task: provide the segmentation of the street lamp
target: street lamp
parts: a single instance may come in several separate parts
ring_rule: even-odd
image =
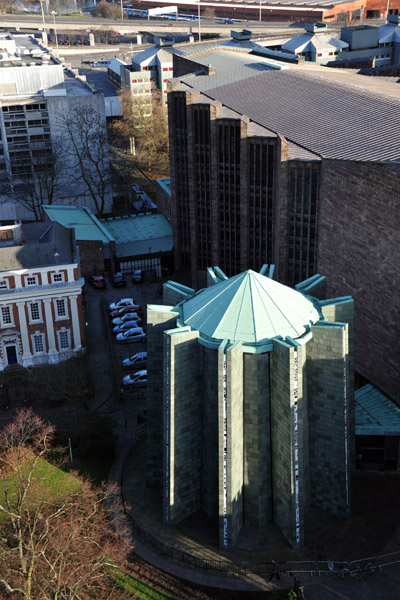
[[[43,25],[43,30],[45,34],[45,38],[46,36],[46,30],[45,19],[44,15],[43,2],[45,0],[40,0],[41,11],[42,15]]]
[[[259,21],[261,24],[262,18],[262,5],[261,0],[260,0],[259,7]]]
[[[121,0],[121,18],[123,21],[124,16],[123,18],[123,0]]]
[[[200,10],[200,0],[198,0],[198,36],[199,40],[197,41],[201,42],[201,26],[200,21],[201,23]]]
[[[54,27],[56,44],[56,48],[57,58],[59,58],[59,52],[58,41],[56,25],[55,17],[57,13],[56,11],[51,11],[51,13],[53,17]]]

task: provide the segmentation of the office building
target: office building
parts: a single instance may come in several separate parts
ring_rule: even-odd
[[[33,220],[38,217],[28,206],[29,202],[24,201],[24,190],[29,189],[29,182],[34,180],[37,197],[34,201],[38,204],[46,203],[46,198],[55,203],[88,206],[97,213],[97,208],[89,188],[95,191],[99,176],[94,163],[85,156],[85,177],[79,176],[73,145],[66,131],[66,123],[77,114],[95,114],[96,128],[101,136],[106,137],[106,121],[103,95],[52,56],[28,36],[7,36],[8,47],[1,52],[0,61],[0,221],[12,221],[16,219]],[[98,164],[102,173],[107,173],[109,168],[107,148],[102,144]],[[112,192],[110,184],[105,183],[104,194],[104,211],[110,210],[112,205]]]

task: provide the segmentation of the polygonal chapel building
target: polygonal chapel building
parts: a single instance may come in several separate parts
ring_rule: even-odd
[[[353,462],[354,412],[352,327],[353,323],[353,301],[351,297],[324,300],[325,278],[317,275],[291,289],[272,279],[273,268],[265,265],[259,274],[251,270],[229,278],[219,268],[208,269],[208,287],[199,291],[171,282],[164,285],[164,305],[148,305],[148,369],[147,486],[163,486],[163,517],[166,524],[173,525],[201,510],[218,525],[220,549],[233,548],[243,524],[262,529],[274,522],[293,547],[303,546],[305,513],[311,505],[338,515],[346,515],[350,506],[350,473]]]

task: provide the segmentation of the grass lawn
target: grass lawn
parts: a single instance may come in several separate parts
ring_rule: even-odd
[[[115,569],[112,574],[113,578],[124,590],[134,594],[134,597],[141,600],[181,600],[180,597],[162,592],[144,583],[132,576],[122,571]]]
[[[47,500],[54,500],[60,495],[71,494],[77,491],[81,487],[82,483],[72,475],[42,459],[38,459],[36,467],[34,471],[34,481],[41,482],[38,492],[38,487],[33,483],[27,495],[42,501],[44,495]],[[2,478],[2,483],[5,483],[11,500],[15,495],[18,482],[18,475],[14,473],[7,479]],[[23,466],[22,472],[27,474],[32,464],[33,458],[29,458]],[[4,502],[4,486],[0,484],[0,503]]]

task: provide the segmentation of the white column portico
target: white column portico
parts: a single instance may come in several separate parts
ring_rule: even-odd
[[[47,334],[48,342],[49,348],[48,346],[49,363],[58,363],[58,352],[56,346],[54,329],[53,320],[52,310],[51,306],[52,300],[51,298],[46,298],[43,300],[45,311],[45,319]]]
[[[22,363],[24,367],[31,366],[33,365],[32,352],[31,354],[30,348],[28,331],[26,318],[25,307],[25,302],[18,302],[16,303],[18,310],[19,321],[20,327],[21,337],[23,354],[22,355]]]
[[[78,351],[82,349],[81,341],[80,326],[78,312],[77,304],[77,300],[78,296],[76,295],[69,296],[71,309],[72,326],[74,343],[74,351]]]

